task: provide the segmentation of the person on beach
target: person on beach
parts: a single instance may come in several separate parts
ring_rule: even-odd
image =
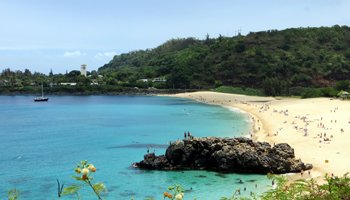
[[[236,192],[238,195],[241,195],[240,189],[237,189]]]

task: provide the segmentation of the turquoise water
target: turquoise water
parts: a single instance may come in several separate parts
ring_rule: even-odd
[[[87,159],[97,167],[97,171],[94,175],[96,181],[103,181],[108,189],[107,199],[143,199],[147,197],[161,198],[168,185],[181,184],[187,190],[185,199],[212,200],[231,195],[237,188],[247,188],[246,193],[266,190],[266,176],[256,175],[221,174],[215,172],[199,171],[180,171],[176,172],[154,171],[147,171],[131,168],[131,163],[142,160],[148,146],[157,154],[164,154],[166,144],[173,140],[182,139],[184,131],[190,131],[195,137],[212,136],[230,137],[246,135],[249,130],[248,117],[241,113],[233,112],[221,107],[202,104],[190,100],[166,97],[134,96],[51,96],[49,102],[33,102],[31,96],[0,96],[0,164],[2,168],[0,172],[0,199],[6,196],[7,190],[15,187],[21,191],[21,199],[57,199],[56,178],[67,185],[75,182],[71,177],[74,173],[75,164],[81,160]],[[83,195],[81,199],[96,199],[91,195]],[[74,199],[68,197],[60,199]],[[238,183],[242,180],[244,184]]]

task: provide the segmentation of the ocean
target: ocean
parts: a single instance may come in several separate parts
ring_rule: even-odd
[[[163,199],[163,193],[169,185],[180,184],[185,188],[185,199],[214,200],[224,196],[232,196],[236,189],[240,188],[242,195],[249,195],[250,191],[261,192],[268,188],[268,181],[265,175],[231,174],[224,174],[206,171],[149,171],[131,168],[132,163],[142,159],[148,148],[157,154],[164,154],[167,145],[171,141],[182,139],[184,132],[190,131],[193,136],[198,137],[212,136],[227,137],[236,137],[248,135],[250,128],[249,118],[246,114],[234,111],[218,106],[203,104],[187,99],[151,96],[50,96],[49,102],[33,102],[32,96],[0,96],[0,164],[2,168],[0,172],[0,199],[6,198],[8,190],[15,188],[19,190],[21,200],[58,199],[56,178],[66,186],[78,182],[70,178],[75,174],[74,169],[80,160],[87,160],[95,165],[97,171],[94,175],[94,182],[102,182],[107,186],[108,192],[103,198],[110,199],[124,200],[131,199],[140,200],[150,197],[157,199]],[[86,189],[81,194],[81,199],[95,199],[90,190]],[[76,199],[76,196],[66,196],[59,199]]]

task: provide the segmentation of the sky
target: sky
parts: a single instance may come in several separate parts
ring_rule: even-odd
[[[0,0],[0,71],[7,68],[15,70],[22,70],[26,69],[47,74],[52,70],[54,74],[68,72],[72,70],[79,70],[81,64],[87,64],[88,71],[95,70],[107,63],[116,55],[142,49],[154,48],[172,38],[194,37],[203,40],[208,33],[210,37],[227,36],[234,36],[239,31],[244,35],[250,32],[263,31],[273,29],[280,30],[295,27],[312,27],[340,25],[350,26],[350,0],[194,0],[56,0]]]

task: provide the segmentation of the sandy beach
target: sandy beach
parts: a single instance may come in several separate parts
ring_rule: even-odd
[[[343,101],[338,99],[324,98],[300,99],[289,98],[281,99],[277,99],[270,97],[260,97],[210,92],[195,92],[172,95],[177,97],[190,98],[200,102],[238,108],[250,114],[252,121],[252,131],[250,135],[255,141],[267,141],[272,145],[275,143],[288,143],[295,149],[296,158],[300,158],[303,162],[313,164],[314,168],[309,172],[293,176],[295,178],[299,176],[308,177],[312,177],[321,182],[325,173],[341,176],[350,171],[350,101]]]

